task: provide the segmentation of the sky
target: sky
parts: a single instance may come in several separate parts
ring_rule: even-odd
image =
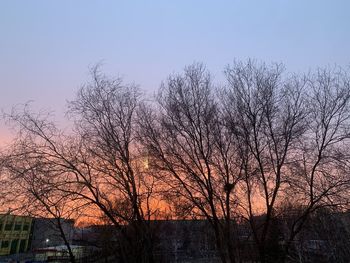
[[[190,0],[136,1],[42,0],[21,1],[13,0],[0,0],[0,110],[7,112],[14,106],[31,101],[34,109],[44,109],[54,111],[58,121],[63,119],[67,101],[73,99],[78,88],[89,80],[89,68],[98,63],[102,64],[102,70],[110,75],[123,77],[126,82],[133,82],[150,94],[154,93],[162,82],[169,74],[182,71],[185,66],[194,62],[203,62],[214,75],[217,81],[221,81],[223,68],[235,59],[244,60],[250,58],[266,62],[283,62],[289,72],[304,72],[318,67],[338,65],[344,67],[350,66],[350,1],[346,0],[239,0]],[[12,131],[5,126],[4,121],[0,119],[0,145],[8,142],[13,136]]]

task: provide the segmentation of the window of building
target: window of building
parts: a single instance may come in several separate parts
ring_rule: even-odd
[[[9,241],[5,240],[6,241],[2,241],[1,244],[1,248],[8,248],[9,246]]]
[[[13,254],[18,253],[17,247],[18,248],[19,239],[15,239],[11,241],[10,250],[10,254]]]
[[[21,253],[25,252],[26,244],[26,240],[20,240],[19,253]]]
[[[20,231],[22,227],[21,223],[17,222],[16,223],[14,229],[16,231]]]
[[[9,231],[12,230],[13,223],[12,222],[10,223],[6,223],[5,228],[5,230]]]

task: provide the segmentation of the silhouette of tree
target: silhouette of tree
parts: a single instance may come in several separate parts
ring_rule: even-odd
[[[74,128],[70,134],[65,134],[46,118],[41,115],[35,115],[26,108],[21,112],[14,112],[8,117],[18,125],[20,129],[14,153],[12,154],[28,163],[28,170],[22,170],[23,175],[30,177],[30,172],[37,178],[42,178],[43,185],[35,185],[41,189],[36,192],[36,199],[40,201],[47,188],[50,193],[54,189],[63,197],[69,197],[71,205],[78,209],[82,206],[91,206],[97,208],[96,215],[100,214],[109,219],[112,224],[121,232],[123,239],[119,241],[122,253],[118,256],[125,262],[153,262],[152,236],[149,230],[149,221],[152,215],[150,203],[153,196],[154,181],[147,172],[143,161],[144,157],[139,150],[136,131],[137,130],[136,111],[141,98],[137,87],[133,85],[124,85],[121,79],[112,79],[103,75],[96,66],[92,71],[92,81],[81,88],[78,93],[76,100],[69,103],[69,115],[74,121]]]
[[[237,200],[234,194],[236,185],[240,175],[241,163],[237,163],[234,139],[223,124],[221,108],[215,95],[211,77],[202,64],[194,64],[185,68],[184,74],[171,76],[162,85],[157,98],[157,110],[153,110],[149,107],[143,107],[143,115],[140,120],[143,133],[142,139],[152,159],[152,168],[158,171],[159,176],[168,187],[167,199],[183,212],[184,216],[191,217],[203,218],[209,221],[215,232],[217,249],[219,249],[222,262],[235,262],[232,231],[234,210]]]

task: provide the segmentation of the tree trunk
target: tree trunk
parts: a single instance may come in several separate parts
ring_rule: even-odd
[[[72,251],[69,243],[64,232],[63,228],[61,224],[61,219],[59,218],[57,218],[57,225],[59,229],[61,236],[68,250],[70,261],[71,263],[75,263],[76,262],[75,259],[74,255]]]

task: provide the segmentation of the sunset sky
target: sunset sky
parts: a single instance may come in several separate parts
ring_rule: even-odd
[[[347,68],[350,64],[350,1],[346,0],[300,0],[212,1],[199,0],[153,1],[43,1],[29,1],[1,0],[0,5],[0,109],[8,112],[13,105],[32,101],[35,109],[51,109],[55,111],[57,119],[62,119],[67,99],[72,99],[77,88],[88,80],[88,68],[98,62],[103,62],[103,70],[109,74],[123,76],[127,82],[134,82],[151,94],[159,87],[160,82],[166,78],[168,74],[182,70],[184,66],[195,61],[204,62],[215,75],[217,81],[221,81],[223,68],[235,59],[253,58],[267,62],[283,62],[289,71],[305,72],[318,66],[337,65]],[[0,144],[7,142],[11,134],[0,120]]]

